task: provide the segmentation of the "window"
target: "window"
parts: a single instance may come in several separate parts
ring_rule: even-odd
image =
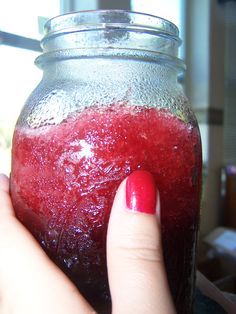
[[[156,15],[166,19],[177,25],[180,29],[181,25],[181,0],[144,0],[146,1],[140,0],[132,0],[131,3],[131,7],[133,11],[141,12]]]
[[[4,45],[0,47],[0,57],[1,79],[1,95],[0,118],[0,153],[1,159],[0,168],[0,172],[5,172],[9,173],[10,167],[10,157],[11,139],[15,123],[21,109],[21,108],[29,94],[40,80],[41,74],[34,65],[34,60],[38,53],[37,52]]]
[[[183,23],[184,19],[183,20],[184,4],[184,0],[144,0],[146,1],[140,0],[131,0],[131,7],[132,11],[141,12],[158,16],[168,20],[175,24],[179,29],[180,33],[180,38],[183,39],[184,37],[184,27]],[[183,44],[181,45],[179,54],[181,59],[183,59],[184,55],[184,48]]]
[[[39,0],[41,1],[23,0],[20,1],[16,0],[9,1],[0,1],[0,30],[6,32],[15,34],[30,38],[39,39],[43,36],[39,32],[41,25],[41,18],[49,18],[56,15],[60,14],[60,0]]]
[[[0,1],[0,57],[1,79],[1,86],[0,127],[0,171],[9,174],[10,170],[11,140],[16,120],[25,101],[31,92],[40,80],[42,73],[34,64],[34,60],[40,52],[40,48],[39,41],[42,37],[42,26],[48,18],[60,14],[60,0],[43,0],[39,1],[25,0],[13,0],[9,1]]]

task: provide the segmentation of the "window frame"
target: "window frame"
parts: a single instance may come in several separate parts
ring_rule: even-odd
[[[33,51],[42,52],[42,50],[40,46],[40,41],[35,39],[29,38],[11,33],[7,32],[0,31],[0,44],[3,45],[11,46],[16,48],[20,48]]]

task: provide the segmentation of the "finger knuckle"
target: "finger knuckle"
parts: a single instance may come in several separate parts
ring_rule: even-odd
[[[121,240],[119,244],[119,250],[121,250],[123,255],[130,259],[142,260],[142,261],[159,263],[163,261],[163,259],[161,245],[158,240],[159,239],[154,239],[150,237],[150,236],[146,234],[136,235],[135,236],[131,234],[132,235],[126,235],[125,239]]]

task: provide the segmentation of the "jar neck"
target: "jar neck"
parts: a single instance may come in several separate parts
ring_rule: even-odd
[[[54,18],[48,21],[45,26],[45,36],[41,43],[44,53],[53,52],[65,49],[79,49],[84,50],[93,49],[114,49],[142,51],[148,51],[154,53],[160,53],[172,57],[177,57],[180,43],[178,28],[170,22],[159,17],[141,13],[130,12],[118,10],[106,10],[102,11],[84,11],[62,15]]]

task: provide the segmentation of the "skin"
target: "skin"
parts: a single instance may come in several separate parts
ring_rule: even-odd
[[[107,239],[107,259],[109,282],[112,299],[112,314],[169,313],[176,313],[173,304],[170,294],[165,271],[162,252],[160,232],[159,215],[154,215],[132,212],[126,208],[125,195],[125,179],[119,187],[113,205],[109,223]],[[95,311],[81,295],[77,289],[61,270],[50,260],[33,237],[21,223],[16,219],[9,194],[9,179],[4,175],[0,175],[0,250],[1,254],[0,263],[0,314],[53,314],[95,313]],[[160,208],[157,204],[156,212],[160,213]]]

